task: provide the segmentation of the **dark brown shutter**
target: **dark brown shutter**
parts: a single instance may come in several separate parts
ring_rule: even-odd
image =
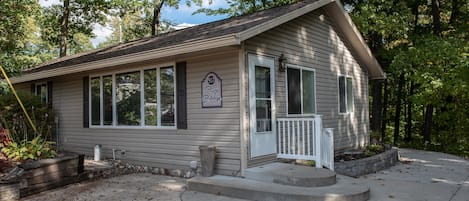
[[[53,104],[52,106],[53,102],[53,85],[52,81],[48,81],[47,84],[47,96],[48,104],[49,108],[52,108]]]
[[[89,77],[84,77],[83,80],[83,127],[85,128],[89,128]]]
[[[187,100],[186,96],[187,92],[186,85],[186,62],[177,62],[176,65],[176,80],[177,102],[176,100],[177,108],[177,128],[180,129],[187,129]]]
[[[33,83],[31,85],[31,93],[32,95],[36,95],[36,85],[37,84]]]

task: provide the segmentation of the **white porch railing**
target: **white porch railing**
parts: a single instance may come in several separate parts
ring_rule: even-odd
[[[320,168],[324,165],[333,171],[333,137],[332,129],[329,129],[330,133],[329,137],[323,137],[323,132],[321,116],[316,114],[314,118],[277,118],[278,158],[309,160],[315,160],[316,164],[316,167]]]
[[[326,167],[331,170],[334,170],[334,140],[333,129],[331,128],[324,128],[323,130],[322,141],[321,145],[322,149],[321,153],[322,153],[321,157],[322,165]]]

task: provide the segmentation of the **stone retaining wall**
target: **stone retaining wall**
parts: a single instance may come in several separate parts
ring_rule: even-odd
[[[353,177],[357,177],[368,174],[376,172],[390,167],[395,165],[399,161],[398,148],[393,148],[380,154],[365,158],[356,160],[336,162],[334,164],[335,167],[334,170],[336,173]]]

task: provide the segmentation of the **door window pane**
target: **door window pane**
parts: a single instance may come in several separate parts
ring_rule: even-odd
[[[116,97],[117,115],[118,125],[140,125],[141,120],[140,105],[140,91],[141,93],[140,84],[140,72],[132,72],[130,73],[116,74]]]
[[[345,82],[345,78],[344,76],[340,76],[339,79],[339,112],[342,113],[346,113],[346,91]]]
[[[145,121],[145,125],[152,126],[157,126],[157,116],[158,118],[157,111],[158,106],[157,99],[157,73],[156,69],[152,69],[150,70],[145,70],[144,73],[144,95],[145,99],[144,101]]]
[[[257,132],[261,132],[272,131],[272,126],[271,107],[271,100],[257,100],[256,103],[256,122]]]
[[[270,75],[270,68],[256,66],[255,71],[256,98],[271,98]]]
[[[174,90],[174,71],[172,67],[167,67],[165,68],[161,68],[160,71],[160,79],[161,111],[161,122],[162,126],[174,126],[175,124],[175,111]]]
[[[303,70],[302,72],[303,90],[303,113],[306,114],[311,114],[315,113],[315,91],[314,82],[315,84],[314,76],[314,72],[312,71]]]
[[[287,69],[288,89],[288,113],[291,114],[301,114],[301,95],[300,90],[301,92],[300,79],[300,70],[298,69],[289,68]]]
[[[103,79],[103,125],[112,125],[113,121],[112,100],[112,76],[104,76]]]
[[[101,118],[100,109],[100,78],[98,77],[96,78],[92,78],[91,81],[90,85],[91,87],[91,121],[92,125],[100,125],[100,116]]]

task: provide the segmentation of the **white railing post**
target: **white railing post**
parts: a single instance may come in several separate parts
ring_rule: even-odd
[[[314,126],[315,130],[314,132],[315,142],[316,148],[315,146],[316,166],[317,168],[321,168],[322,166],[322,158],[321,160],[322,154],[321,149],[322,139],[321,141],[322,133],[322,122],[321,115],[315,115],[314,118]]]
[[[325,147],[323,149],[323,159],[324,165],[330,169],[330,170],[334,170],[334,139],[333,128],[325,128],[324,131],[324,138],[323,136],[324,141],[323,143]]]

